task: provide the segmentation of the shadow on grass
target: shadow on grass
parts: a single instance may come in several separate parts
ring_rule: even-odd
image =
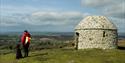
[[[9,54],[13,52],[3,52],[5,53],[0,53],[1,54],[2,54],[4,55]]]
[[[0,51],[0,55],[4,55],[12,53],[14,53],[14,51],[6,51],[8,52],[4,51]]]
[[[35,60],[42,61],[46,61],[50,58],[47,57],[48,53],[40,53],[38,54],[37,54],[29,56],[27,57],[34,57]]]
[[[39,56],[48,55],[48,53],[39,53],[41,54],[37,54],[29,56],[27,57],[32,57]]]
[[[118,46],[118,49],[123,50],[125,50],[125,47],[121,46]]]
[[[39,61],[47,61],[49,58],[44,57],[44,55],[48,55],[48,53],[40,53],[42,54],[37,54],[26,57],[22,57],[16,60],[27,58],[30,57],[28,58],[33,57],[35,57],[33,58]]]

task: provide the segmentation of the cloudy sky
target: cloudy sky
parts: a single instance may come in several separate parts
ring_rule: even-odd
[[[125,0],[0,0],[0,32],[15,32],[19,31],[20,32],[26,29],[33,32],[34,31],[39,31],[46,32],[44,31],[53,32],[72,32],[74,31],[74,27],[85,17],[89,15],[103,15],[107,17],[117,26],[118,30],[118,32],[125,32]]]

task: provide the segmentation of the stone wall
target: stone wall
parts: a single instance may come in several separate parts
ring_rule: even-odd
[[[96,30],[92,29],[87,29],[89,30],[76,30],[75,32],[79,33],[79,36],[76,35],[76,38],[78,38],[76,41],[78,49],[95,48],[108,49],[116,48],[117,46],[117,30],[103,29],[105,30],[101,29],[94,29]]]

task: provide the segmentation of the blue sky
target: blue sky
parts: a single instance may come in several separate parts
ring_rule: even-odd
[[[107,17],[118,27],[118,31],[121,32],[125,32],[125,7],[124,9],[125,4],[125,0],[0,0],[0,32],[20,32],[26,29],[33,32],[34,31],[39,31],[46,32],[44,31],[53,32],[72,32],[74,31],[74,27],[85,17],[89,15],[103,15]]]

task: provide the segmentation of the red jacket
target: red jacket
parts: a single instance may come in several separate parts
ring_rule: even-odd
[[[21,40],[22,44],[25,45],[26,37],[28,37],[28,43],[30,43],[30,37],[31,39],[30,33],[26,32],[25,31],[22,35]]]

